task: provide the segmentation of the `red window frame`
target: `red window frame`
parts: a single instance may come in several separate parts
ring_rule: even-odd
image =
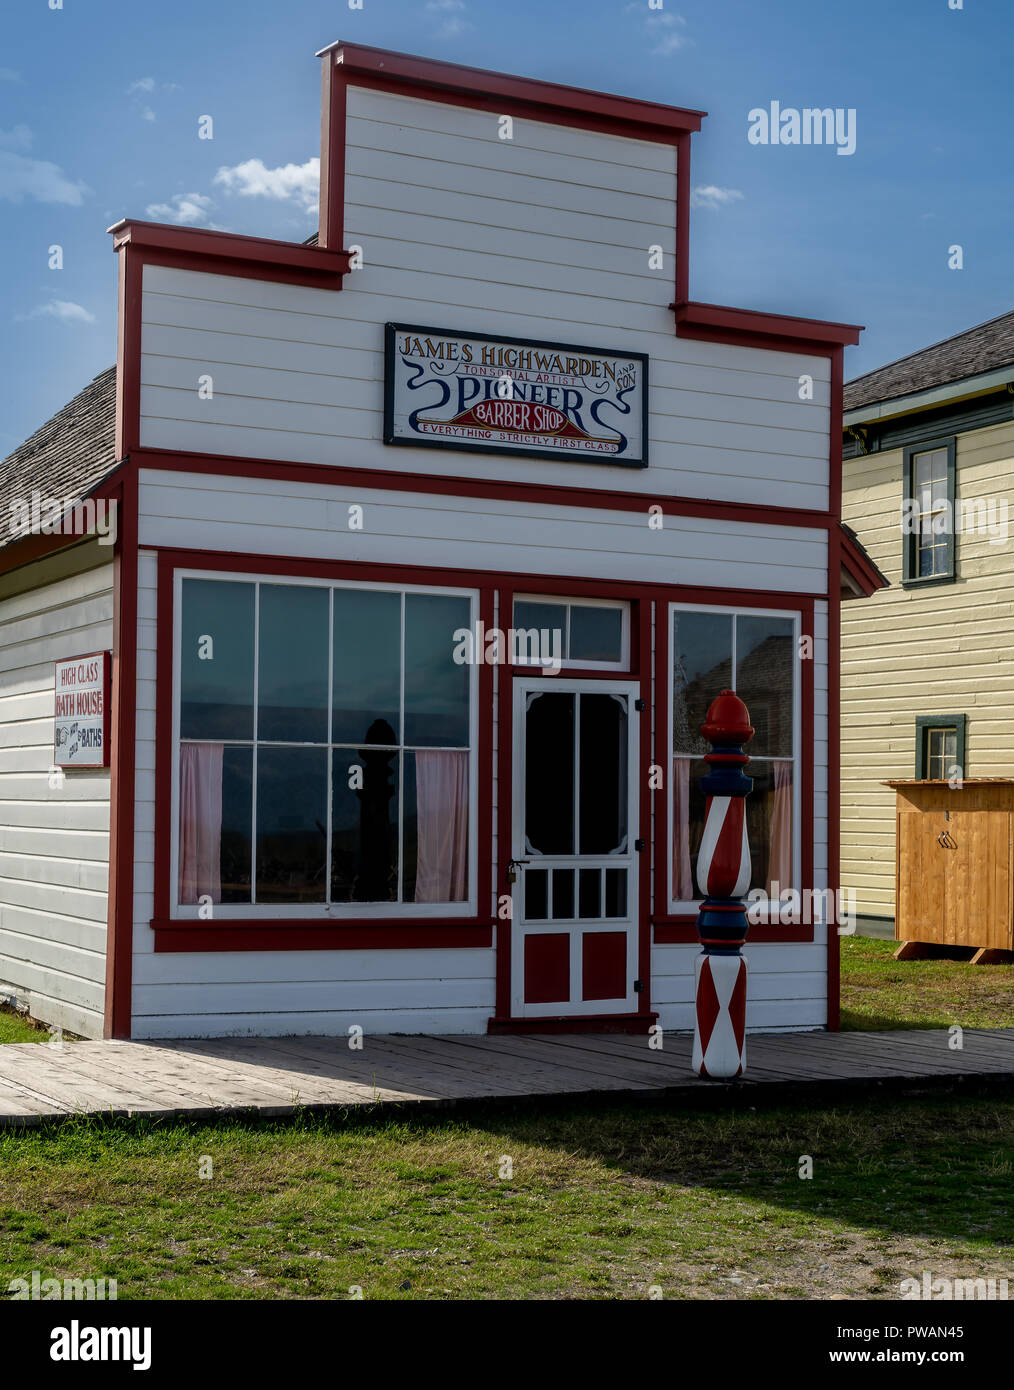
[[[646,770],[653,764],[668,768],[669,604],[684,603],[746,608],[762,606],[801,614],[801,635],[813,637],[814,596],[541,576],[495,574],[458,569],[294,559],[258,555],[158,550],[155,744],[154,909],[151,921],[155,952],[473,947],[497,946],[502,959],[510,960],[510,919],[499,917],[492,902],[507,893],[507,856],[500,852],[496,884],[492,872],[493,828],[494,667],[479,666],[477,843],[478,847],[477,902],[490,908],[466,919],[350,918],[342,922],[248,917],[208,923],[171,918],[173,612],[175,571],[199,566],[201,570],[398,584],[456,586],[479,591],[478,615],[487,628],[511,626],[514,597],[532,593],[618,600],[630,602],[630,657],[628,671],[565,667],[566,677],[612,677],[625,674],[638,681],[645,711],[640,733],[642,777],[638,813],[648,846],[638,884],[640,977],[649,980],[651,944],[696,943],[696,915],[669,915],[666,877],[669,828],[667,798],[654,802]],[[814,783],[813,712],[813,661],[806,661],[801,672],[800,822],[802,887],[812,886]],[[536,668],[499,667],[497,769],[500,789],[511,787],[513,677]],[[753,926],[749,939],[758,942],[813,942],[814,926],[773,924]],[[498,847],[511,844],[511,796],[501,794],[496,812]],[[507,972],[497,971],[497,1015],[509,1012]],[[655,656],[651,661],[652,603],[655,607]],[[650,1010],[649,990],[643,992],[640,1008]],[[656,891],[652,902],[652,867]]]
[[[471,572],[443,569],[381,566],[354,562],[303,560],[264,556],[161,550],[158,554],[157,605],[154,910],[150,925],[154,932],[156,952],[332,949],[476,946],[491,946],[493,925],[491,864],[492,810],[493,670],[485,664],[478,669],[477,786],[477,911],[474,916],[448,918],[375,917],[325,921],[254,916],[207,922],[172,918],[171,846],[172,842],[172,728],[174,585],[176,570],[198,567],[209,572],[242,573],[281,578],[355,579],[393,584],[457,586],[479,591],[479,620],[493,625],[493,588]]]

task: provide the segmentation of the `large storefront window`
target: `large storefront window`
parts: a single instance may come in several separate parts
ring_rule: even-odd
[[[747,769],[754,787],[746,801],[747,829],[752,861],[751,889],[759,888],[773,896],[796,885],[794,802],[798,794],[797,665],[798,616],[791,614],[739,612],[673,606],[671,610],[672,666],[672,776],[670,780],[670,909],[687,906],[699,897],[695,867],[704,826],[705,796],[699,782],[709,769],[702,757],[710,748],[699,732],[709,705],[722,689],[734,688],[747,705],[756,734],[746,749],[752,759]]]
[[[474,844],[475,667],[453,661],[455,630],[473,627],[475,596],[470,593],[188,576],[178,580],[177,745],[175,879],[182,916],[210,901],[215,916],[386,915],[430,915],[437,910],[467,911]]]

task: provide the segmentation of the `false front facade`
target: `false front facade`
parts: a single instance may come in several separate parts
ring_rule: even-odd
[[[839,526],[842,355],[856,328],[691,302],[688,287],[690,144],[700,113],[343,45],[325,51],[321,215],[318,244],[299,245],[129,221],[112,228],[121,268],[114,461],[92,493],[119,502],[115,561],[104,570],[116,602],[93,646],[111,648],[111,857],[101,976],[73,986],[78,1030],[137,1037],[372,1032],[691,1028],[704,711],[724,687],[742,695],[755,723],[747,816],[755,890],[832,889],[837,883],[837,649],[840,594],[863,584],[861,559]],[[837,934],[822,921],[779,921],[777,910],[750,934],[752,1029],[837,1026]],[[0,973],[57,1017],[61,982],[38,970],[28,990],[9,942]]]

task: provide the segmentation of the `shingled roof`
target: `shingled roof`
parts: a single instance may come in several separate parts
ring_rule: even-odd
[[[846,412],[948,384],[1014,364],[1014,312],[1010,312],[870,372],[844,385],[844,407]]]
[[[111,367],[99,375],[0,464],[0,548],[19,538],[10,532],[11,503],[21,498],[30,501],[33,490],[38,489],[44,497],[74,500],[85,497],[115,466],[115,423],[116,367]]]

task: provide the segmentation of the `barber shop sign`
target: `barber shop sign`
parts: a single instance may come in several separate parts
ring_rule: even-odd
[[[639,467],[647,467],[647,358],[644,354],[603,350],[546,341],[463,335],[417,325],[386,324],[385,440],[387,444],[437,447]]]

